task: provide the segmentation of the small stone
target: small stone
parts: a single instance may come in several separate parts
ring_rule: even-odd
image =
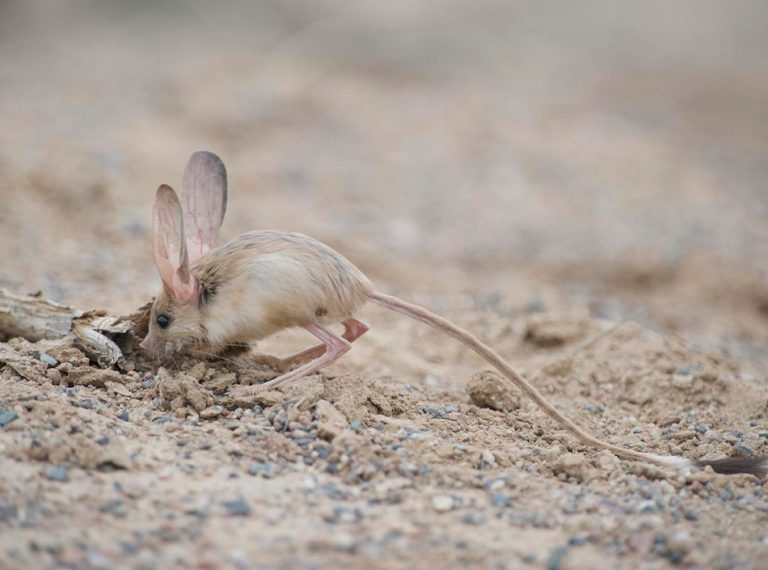
[[[231,501],[222,501],[221,504],[227,511],[229,515],[234,516],[248,516],[251,512],[251,508],[249,504],[244,498],[239,498]]]
[[[164,415],[155,419],[154,422],[158,424],[164,424],[171,423],[175,422],[175,417],[173,416],[168,415]]]
[[[434,509],[438,512],[446,512],[452,510],[454,507],[454,500],[451,496],[445,495],[438,495],[432,498],[432,505]]]
[[[588,466],[586,457],[582,454],[578,453],[565,453],[554,460],[552,464],[553,471],[557,473],[563,473],[568,476],[578,479],[583,479],[586,475],[588,471]]]
[[[491,495],[491,501],[494,506],[507,507],[511,506],[512,502],[510,498],[504,494],[500,492],[496,492]]]
[[[60,363],[56,359],[49,354],[45,352],[41,352],[39,356],[39,360],[49,366],[54,367]]]
[[[18,515],[18,510],[16,506],[11,504],[5,503],[0,503],[0,521],[9,521],[14,518]]]
[[[201,410],[199,414],[201,419],[208,420],[214,419],[222,415],[223,411],[223,407],[219,405],[213,405]]]
[[[607,450],[602,450],[598,455],[597,464],[599,468],[605,471],[611,471],[617,467],[620,463],[618,458],[614,454]]]
[[[671,383],[673,387],[681,390],[685,390],[691,387],[695,378],[689,374],[673,374]]]
[[[444,417],[444,416],[443,412],[439,409],[433,406],[427,406],[422,408],[423,412],[434,417],[440,418]]]
[[[466,513],[462,518],[462,521],[466,524],[475,526],[479,526],[485,523],[486,519],[482,513],[475,512]]]
[[[51,466],[46,469],[45,474],[46,478],[50,480],[61,482],[68,482],[69,480],[68,472],[66,468],[55,466]]]
[[[318,436],[330,442],[337,437],[347,426],[347,420],[343,414],[329,402],[325,400],[319,400],[316,405],[315,412],[318,423]]]
[[[693,550],[694,542],[690,533],[688,530],[679,530],[671,535],[668,539],[667,544],[668,549],[673,552],[678,552],[684,555]]]
[[[358,420],[353,420],[353,421],[349,423],[349,427],[354,431],[359,433],[362,429],[362,423]]]
[[[80,366],[69,371],[67,378],[67,383],[79,386],[92,386],[104,388],[106,382],[112,382],[122,384],[124,380],[120,373],[112,370],[108,370],[96,369],[89,366]]]
[[[478,373],[473,376],[467,388],[468,395],[473,403],[478,406],[500,411],[512,411],[517,410],[520,406],[520,395],[513,390],[510,382],[506,381],[497,373],[489,370],[485,370]]]
[[[734,450],[738,456],[753,456],[755,452],[752,448],[746,445],[740,443],[733,447]]]
[[[266,478],[271,478],[274,473],[274,466],[270,463],[259,462],[251,464],[248,470],[249,475],[259,475]]]
[[[578,339],[584,335],[586,327],[586,323],[578,319],[558,318],[548,317],[542,315],[532,319],[527,325],[524,337],[526,341],[540,347],[548,348],[560,346]]]
[[[0,428],[2,428],[14,421],[19,417],[18,413],[12,410],[5,411],[0,411]]]
[[[551,552],[546,564],[546,570],[559,570],[562,568],[562,564],[568,552],[568,548],[564,546],[560,546],[553,549]]]
[[[131,397],[132,395],[131,391],[122,384],[110,381],[104,383],[105,387],[110,393],[126,397]]]
[[[99,510],[104,513],[108,513],[118,517],[124,517],[128,514],[128,510],[125,502],[121,499],[116,499],[112,500],[106,501],[100,504]]]
[[[117,418],[123,421],[129,421],[129,413],[127,410],[123,410],[122,412],[117,415]]]
[[[525,310],[529,312],[536,313],[542,313],[546,311],[546,307],[544,302],[539,295],[532,295],[525,303]]]
[[[486,449],[482,451],[481,456],[481,467],[494,467],[497,465],[495,456],[491,451]]]
[[[695,521],[699,520],[699,516],[697,512],[692,510],[684,510],[683,514],[685,519],[689,521]]]

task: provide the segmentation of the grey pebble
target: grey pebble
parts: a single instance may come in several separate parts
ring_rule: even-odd
[[[353,420],[353,421],[349,423],[349,428],[356,432],[360,432],[362,429],[362,425],[360,421],[358,420]]]
[[[605,411],[602,407],[595,405],[591,403],[585,403],[584,405],[583,403],[583,408],[587,411],[591,413],[597,414],[601,414]]]
[[[154,387],[156,383],[156,381],[154,377],[149,377],[140,384],[140,387],[145,389],[149,389]]]
[[[43,362],[49,366],[54,367],[60,363],[53,357],[45,352],[41,352],[38,357],[41,362]]]
[[[19,417],[18,413],[12,410],[9,410],[0,412],[0,428],[4,427],[9,424],[15,420]]]
[[[77,405],[82,408],[87,409],[93,409],[94,407],[94,402],[90,399],[85,399],[77,402]]]
[[[548,559],[546,565],[547,570],[561,570],[563,561],[568,552],[567,547],[561,546],[555,548],[552,550]]]
[[[734,446],[734,450],[738,455],[743,456],[754,456],[754,450],[750,447],[741,443]]]
[[[115,500],[106,501],[100,504],[99,508],[100,512],[112,514],[118,517],[125,517],[128,513],[127,507],[125,503],[122,499],[113,499]]]
[[[130,555],[135,555],[140,551],[140,547],[134,542],[126,541],[121,541],[120,545],[124,553]]]
[[[529,312],[538,313],[545,312],[546,308],[543,300],[538,295],[534,295],[528,299],[525,304],[525,310]]]
[[[494,506],[507,507],[511,506],[512,502],[510,498],[503,493],[499,492],[494,492],[491,497],[491,501]]]
[[[228,501],[222,501],[221,506],[225,508],[230,516],[248,516],[251,512],[251,508],[249,504],[244,498],[239,498],[234,500]]]
[[[479,526],[485,523],[486,519],[482,513],[475,512],[466,513],[462,518],[462,521],[466,524],[475,526]]]
[[[423,412],[430,415],[434,417],[440,418],[444,417],[444,416],[443,412],[439,409],[433,406],[427,406],[422,408]]]
[[[164,415],[154,419],[154,422],[160,424],[171,423],[175,421],[175,417],[170,415]]]
[[[46,469],[45,474],[46,478],[54,481],[63,482],[68,482],[69,480],[68,472],[66,468],[55,466],[51,466]]]
[[[358,508],[338,507],[334,507],[332,516],[326,520],[332,524],[341,523],[351,523],[358,522],[363,519],[363,512]]]
[[[125,410],[121,412],[121,413],[117,415],[117,418],[123,421],[129,421],[129,414],[127,410]]]
[[[271,478],[274,473],[274,468],[273,464],[269,463],[262,462],[253,463],[249,468],[247,472],[251,475],[260,475],[266,478]]]
[[[7,504],[3,503],[5,504],[0,504],[0,521],[7,521],[17,516],[18,510],[16,506],[11,504]]]

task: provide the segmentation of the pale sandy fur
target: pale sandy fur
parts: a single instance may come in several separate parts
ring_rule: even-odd
[[[299,233],[267,230],[250,232],[243,234],[219,248],[209,251],[195,262],[191,270],[209,300],[201,306],[201,317],[208,341],[212,344],[259,340],[287,327],[337,323],[352,316],[366,300],[373,287],[369,279],[349,261],[336,251],[314,239]]]

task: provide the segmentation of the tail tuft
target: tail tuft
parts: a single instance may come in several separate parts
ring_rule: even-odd
[[[754,475],[760,479],[765,479],[768,474],[768,457],[732,457],[728,458],[713,460],[699,460],[695,461],[696,467],[703,468],[710,466],[716,473],[725,474],[737,474],[744,473]]]

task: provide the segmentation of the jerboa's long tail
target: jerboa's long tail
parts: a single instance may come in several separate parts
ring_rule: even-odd
[[[395,297],[372,291],[369,295],[370,301],[389,309],[398,312],[425,323],[445,333],[466,345],[492,365],[529,397],[548,415],[584,443],[599,449],[605,449],[624,459],[646,461],[662,466],[683,469],[711,466],[715,472],[727,474],[742,473],[751,473],[763,479],[768,475],[768,458],[764,457],[729,458],[714,460],[693,460],[682,457],[658,455],[622,448],[599,439],[579,427],[557,409],[532,385],[511,366],[502,359],[500,355],[469,332],[422,307],[412,304]]]

